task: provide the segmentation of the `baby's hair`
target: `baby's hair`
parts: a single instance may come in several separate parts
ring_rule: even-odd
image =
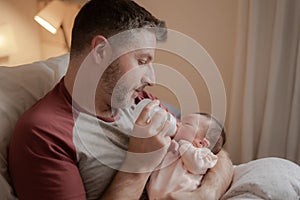
[[[214,145],[209,147],[214,154],[217,154],[222,148],[226,141],[226,134],[224,128],[224,126],[213,116],[207,113],[201,112],[200,112],[196,114],[198,114],[202,115],[213,121],[218,127],[218,139],[216,142],[212,142],[209,138],[209,142]],[[210,129],[209,127],[208,131],[209,132],[205,135],[209,137],[209,136],[213,135],[212,130],[216,130],[214,129]],[[220,130],[221,133],[219,133]]]

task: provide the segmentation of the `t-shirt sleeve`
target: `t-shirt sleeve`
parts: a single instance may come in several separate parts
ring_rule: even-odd
[[[76,155],[71,139],[62,135],[49,133],[44,129],[37,127],[29,127],[24,123],[20,123],[16,128],[10,143],[9,163],[9,167],[14,186],[17,192],[18,199],[32,200],[35,199],[51,200],[56,199],[73,200],[86,199],[85,191],[78,168],[77,168]]]

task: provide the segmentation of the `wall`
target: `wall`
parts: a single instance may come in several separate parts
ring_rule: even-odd
[[[191,0],[187,1],[177,0],[149,1],[137,0],[138,3],[150,11],[156,16],[166,21],[168,28],[181,32],[196,40],[200,44],[204,47],[215,62],[221,73],[225,86],[227,97],[227,102],[230,100],[231,84],[233,70],[235,42],[236,34],[237,16],[238,0],[228,0],[224,1],[210,0]],[[171,66],[185,76],[193,86],[198,98],[200,110],[210,112],[211,108],[210,96],[204,81],[203,82],[202,77],[197,74],[191,65],[184,60],[176,56],[163,52],[164,53],[159,52],[156,57],[159,62]],[[174,105],[178,106],[178,102],[176,99],[176,95],[162,87],[157,87],[152,89],[156,94]],[[230,106],[228,102],[226,107]]]
[[[6,23],[11,25],[13,29],[17,46],[17,51],[9,56],[8,57],[0,58],[0,65],[8,66],[12,66],[26,63],[42,59],[41,58],[41,50],[39,29],[38,25],[34,22],[33,17],[37,11],[36,4],[36,0],[26,0],[26,2],[18,0],[0,0],[0,23]]]
[[[69,2],[65,2],[65,7],[66,11],[64,17],[63,22],[64,32],[62,28],[58,29],[57,33],[53,35],[48,31],[42,27],[40,26],[39,26],[41,37],[41,42],[40,40],[41,48],[42,59],[46,59],[51,57],[58,56],[69,52],[68,47],[70,45],[71,41],[71,31],[73,24],[74,19],[81,6],[81,2],[75,2],[75,1],[71,3]],[[47,2],[40,1],[42,2],[38,2],[38,10],[42,9],[46,6]],[[66,44],[64,37],[64,33],[65,31],[66,37],[66,39],[68,44]]]

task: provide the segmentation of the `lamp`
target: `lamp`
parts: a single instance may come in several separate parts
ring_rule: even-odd
[[[65,9],[66,6],[64,2],[57,0],[53,0],[55,1],[52,1],[36,15],[35,15],[34,19],[43,27],[51,33],[53,34],[57,34],[56,33],[59,28],[62,28],[64,39],[68,49],[69,49],[68,41],[67,40],[66,33],[62,24],[63,22],[64,17]]]
[[[17,48],[16,42],[15,39],[13,30],[11,26],[7,24],[1,24],[0,27],[0,57],[4,57],[8,56],[13,53],[16,52]]]

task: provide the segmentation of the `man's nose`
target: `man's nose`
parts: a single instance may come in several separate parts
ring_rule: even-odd
[[[142,83],[146,84],[150,86],[153,86],[156,82],[156,78],[153,66],[152,65],[151,63],[148,67],[147,65],[147,69],[142,79]]]

